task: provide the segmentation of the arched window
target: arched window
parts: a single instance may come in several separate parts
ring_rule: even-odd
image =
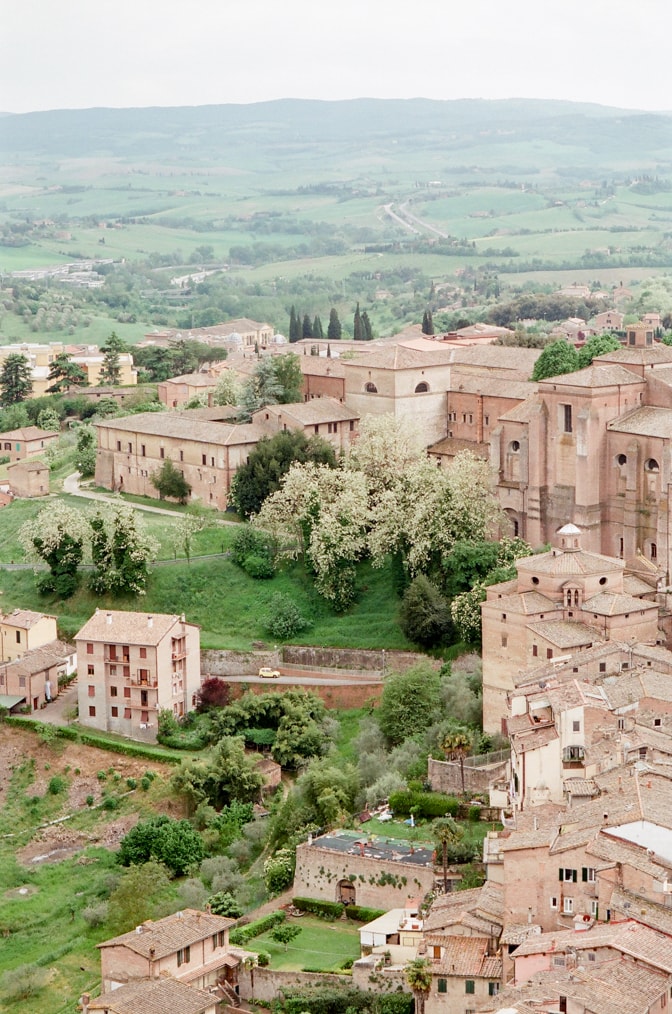
[[[415,388],[415,393],[425,393],[429,391],[429,387],[427,383],[423,381],[417,384]]]
[[[650,547],[650,557],[652,561],[657,559],[657,545],[655,542],[651,542]]]
[[[364,389],[366,393],[377,393],[377,389],[376,385],[372,382],[367,382]]]
[[[509,451],[512,453],[518,453],[520,450],[520,442],[517,440],[512,440],[509,445]]]
[[[659,465],[656,459],[650,458],[645,462],[645,470],[651,472],[659,472]]]
[[[616,456],[616,464],[621,467],[627,465],[627,456],[622,453]]]

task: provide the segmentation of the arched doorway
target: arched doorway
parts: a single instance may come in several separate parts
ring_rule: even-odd
[[[356,900],[356,892],[354,884],[349,879],[343,879],[337,883],[337,893],[336,900],[345,905],[355,904]]]

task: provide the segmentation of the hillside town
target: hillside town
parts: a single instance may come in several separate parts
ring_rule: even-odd
[[[68,355],[90,378],[77,393],[118,402],[119,410],[97,421],[93,486],[100,497],[122,494],[157,500],[153,476],[168,461],[188,484],[188,499],[223,512],[230,506],[236,476],[260,442],[290,431],[322,439],[338,457],[351,453],[369,419],[420,429],[425,456],[441,474],[465,458],[487,463],[500,518],[490,540],[519,539],[532,548],[512,562],[514,576],[484,586],[480,606],[482,657],[482,728],[494,747],[480,752],[454,745],[440,758],[430,756],[423,780],[425,795],[459,799],[459,816],[488,824],[478,859],[479,884],[469,887],[464,863],[442,859],[430,819],[422,837],[397,837],[393,797],[360,813],[346,826],[327,820],[294,843],[279,925],[299,930],[304,912],[347,919],[360,912],[359,953],[343,979],[333,972],[277,970],[246,932],[257,914],[226,916],[193,904],[100,941],[99,987],[78,999],[83,1014],[176,1011],[210,1014],[269,1005],[296,990],[338,986],[385,998],[412,995],[417,1014],[598,1014],[618,1008],[629,1014],[656,1014],[672,1002],[672,545],[669,500],[672,428],[672,347],[660,341],[657,315],[626,326],[618,309],[603,310],[589,330],[584,320],[555,339],[580,350],[595,333],[620,334],[585,367],[531,379],[543,350],[496,343],[507,329],[483,326],[432,336],[413,327],[391,339],[343,343],[309,340],[289,344],[268,325],[243,318],[187,337],[225,349],[226,356],[200,371],[158,383],[160,410],[124,414],[124,400],[138,383],[132,353],[126,351],[114,384],[106,388],[103,355],[58,345],[31,346],[27,357],[37,395],[43,394],[54,357]],[[177,727],[195,713],[213,673],[186,595],[174,614],[111,608],[101,603],[70,640],[59,637],[59,616],[20,607],[0,615],[0,702],[7,716],[61,724],[65,697],[77,707],[77,728],[149,746],[159,742],[159,716],[168,714]],[[300,660],[299,648],[259,646],[251,671],[213,674],[252,694],[311,689],[325,708],[381,702],[388,674],[411,664],[393,652],[372,652],[370,661]],[[61,433],[32,426],[0,433],[0,446],[10,459],[2,502],[51,497],[47,451]],[[241,422],[239,407],[214,398],[224,375],[240,389],[260,363],[293,354],[302,379],[300,400],[262,404]],[[264,812],[273,788],[282,785],[281,765],[261,755],[257,806]],[[366,829],[373,816],[390,823],[389,835]],[[149,347],[175,340],[167,331],[146,336]],[[0,357],[29,351],[2,346]]]

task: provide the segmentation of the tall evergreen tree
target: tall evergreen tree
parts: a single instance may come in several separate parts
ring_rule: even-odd
[[[340,340],[342,335],[342,327],[336,309],[332,307],[330,311],[329,322],[327,332],[327,338],[330,340]]]
[[[362,336],[363,340],[370,341],[373,337],[372,328],[371,323],[366,309],[362,314]]]
[[[307,339],[311,339],[314,337],[313,332],[313,328],[308,314],[305,314],[303,318],[302,327],[302,338]]]
[[[125,342],[113,331],[101,348],[104,357],[98,380],[98,386],[103,386],[108,385],[115,386],[120,383],[121,375],[120,354],[126,351],[127,347]]]
[[[434,329],[432,313],[430,309],[428,309],[423,313],[422,328],[422,333],[426,335],[434,335]]]
[[[313,330],[313,339],[324,339],[324,334],[323,329],[320,317],[317,314],[314,319],[312,328]]]
[[[53,393],[58,392],[70,386],[88,386],[87,373],[79,364],[75,363],[66,352],[57,354],[51,364],[47,379],[54,382],[47,389],[47,393]]]
[[[295,307],[293,304],[290,311],[289,334],[289,340],[291,344],[299,340],[300,336],[300,326],[299,319],[296,313]]]
[[[357,302],[353,323],[353,336],[354,340],[362,340],[363,338],[362,318],[360,313],[359,302]]]
[[[0,371],[0,403],[3,407],[13,405],[23,401],[28,398],[32,390],[32,381],[30,364],[27,358],[19,353],[10,353],[5,360]]]

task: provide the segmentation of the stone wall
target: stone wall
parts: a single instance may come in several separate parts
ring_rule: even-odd
[[[436,760],[430,757],[428,761],[428,780],[433,791],[441,792],[450,795],[462,795],[462,775],[459,761],[444,761]],[[489,764],[478,767],[470,767],[465,762],[464,771],[464,785],[466,793],[487,793],[490,787],[496,782],[506,779],[508,768],[508,760],[504,760],[497,763]]]
[[[256,967],[252,969],[247,969],[241,966],[239,973],[239,994],[242,1000],[259,1000],[267,1002],[271,1002],[287,989],[306,988],[319,986],[340,987],[350,988],[352,984],[352,977],[332,974],[280,971],[274,970],[269,967]]]
[[[201,650],[201,673],[205,676],[216,676],[224,678],[228,676],[244,676],[257,675],[259,669],[264,666],[277,668],[280,661],[279,654],[273,650],[244,652],[227,650]]]
[[[339,900],[339,881],[348,880],[355,889],[355,904],[385,910],[403,907],[407,899],[422,897],[434,887],[434,871],[432,866],[422,866],[390,860],[383,860],[343,853],[314,845],[304,844],[296,848],[296,869],[293,890],[294,897],[305,897],[335,901]]]
[[[342,649],[330,647],[318,647],[285,645],[282,649],[282,664],[290,665],[295,664],[310,666],[373,670],[380,672],[404,671],[421,661],[429,661],[425,654],[396,651],[378,651],[351,649]],[[430,659],[439,669],[441,663]]]

